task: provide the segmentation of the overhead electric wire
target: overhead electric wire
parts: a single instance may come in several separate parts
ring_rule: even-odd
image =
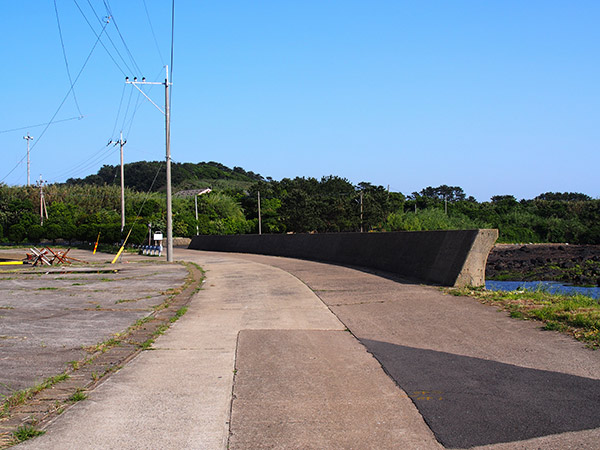
[[[84,171],[86,171],[92,167],[96,166],[99,162],[104,160],[111,156],[112,156],[113,149],[104,144],[100,149],[95,151],[93,155],[81,162],[75,165],[64,171],[53,174],[51,174],[50,178],[58,179],[63,178],[69,178],[74,175]]]
[[[129,121],[128,132],[127,130],[126,137],[130,134],[136,114],[139,109],[144,102],[140,103],[141,98],[141,94],[138,90],[138,94],[133,112]],[[155,83],[159,80],[162,72],[162,68],[157,75],[153,80]],[[148,95],[150,92],[156,85],[149,85],[148,89],[146,92]],[[125,128],[125,123],[124,121],[122,130],[126,129]],[[143,89],[143,86],[140,88]]]
[[[133,224],[132,225],[130,229],[130,234],[132,229],[141,217],[141,212],[146,202],[150,197],[150,193],[154,185],[159,174],[162,169],[162,165],[167,163],[161,163],[158,168],[153,180],[147,192],[146,193],[146,197],[142,203],[142,204],[139,209]]]
[[[128,129],[125,135],[125,136],[129,136],[136,114],[139,108],[141,96],[141,92],[140,94],[139,90],[136,99],[136,103],[134,107],[133,112],[129,121]],[[125,129],[125,126],[122,128]]]
[[[117,31],[126,50],[134,66],[138,72],[137,73],[141,75],[142,74],[141,70],[131,52],[128,47],[122,34],[118,26],[116,19],[112,13],[110,6],[106,0],[102,0],[108,13],[113,19],[113,22]]]
[[[126,86],[128,85],[124,84],[123,83],[123,88],[121,97],[117,114],[113,128],[112,132],[111,133],[111,138],[114,136],[116,129],[121,110],[123,100],[125,92]]]
[[[77,2],[77,0],[74,0],[74,2],[84,19],[96,37],[99,39],[100,37],[96,32],[93,26],[89,21],[87,17]],[[127,74],[122,68],[102,41],[100,43],[114,63],[124,76],[127,76]],[[131,72],[131,70],[123,59],[117,49],[117,52],[123,61],[127,69]],[[107,35],[109,39],[112,43],[111,37]],[[97,16],[98,20],[100,20],[98,17]],[[114,47],[114,42],[113,45]]]
[[[170,62],[170,74],[169,78],[171,82],[172,80],[173,65],[174,53],[174,16],[175,4],[175,0],[172,0],[172,7],[171,28],[171,41]]]
[[[11,132],[24,130],[38,127],[48,125],[52,123],[54,124],[62,122],[64,122],[77,119],[79,120],[85,117],[86,116],[74,116],[74,117],[58,120],[51,122],[44,123],[33,125],[5,130],[0,131],[0,134]]]
[[[73,83],[50,120],[45,127],[33,144],[30,148],[30,152],[35,148],[45,134],[51,124],[53,124],[55,117],[59,114],[60,110],[68,98],[86,66],[94,51],[100,39],[106,28],[107,23],[106,23],[97,39],[92,48]],[[27,153],[1,180],[0,178],[0,182],[3,182],[27,157]]]
[[[132,72],[131,68],[125,60],[125,59],[121,54],[119,50],[114,42],[110,36],[108,31],[106,35],[112,45],[112,46],[117,53],[120,59],[130,72]],[[101,25],[102,20],[94,8],[90,0],[87,0],[87,2],[97,20]],[[108,17],[110,17],[114,23],[114,18],[111,12],[107,10]],[[137,67],[137,66],[134,60],[134,66]],[[139,71],[139,68],[135,69]],[[108,48],[107,51],[108,53]]]
[[[146,1],[147,0],[142,0],[144,7],[146,15],[156,47],[162,64],[165,65],[164,60],[164,59],[160,50],[160,47],[158,43],[150,17],[147,6]]]
[[[59,33],[62,49],[64,59],[67,73],[68,77],[71,87],[73,87],[73,83],[70,71],[64,43],[61,25],[60,23],[58,10],[56,0],[54,0],[54,6]],[[74,90],[72,89],[73,98],[78,111],[80,116],[82,115],[76,95]]]

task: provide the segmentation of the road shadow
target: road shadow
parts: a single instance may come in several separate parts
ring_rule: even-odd
[[[410,396],[439,441],[447,448],[466,448],[474,446],[517,441],[559,433],[592,429],[600,427],[600,380],[592,379],[550,371],[531,369],[494,361],[396,345],[384,342],[363,339],[361,341],[402,389]]]

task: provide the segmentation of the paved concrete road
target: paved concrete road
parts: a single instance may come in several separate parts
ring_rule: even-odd
[[[175,258],[194,261],[207,270],[205,288],[193,298],[188,311],[155,345],[156,350],[144,352],[92,393],[87,400],[74,406],[48,427],[45,435],[23,444],[19,448],[50,449],[76,448],[81,449],[115,448],[124,449],[225,449],[229,439],[234,371],[239,382],[239,402],[234,402],[231,448],[325,448],[346,448],[349,439],[355,442],[355,448],[441,448],[408,397],[404,395],[383,372],[374,358],[346,331],[344,326],[305,284],[283,270],[226,255],[178,250]],[[271,412],[264,404],[270,399],[281,407]],[[318,410],[319,426],[315,426],[315,414]],[[236,368],[236,347],[239,366]]]
[[[600,448],[600,352],[592,352],[567,336],[541,331],[534,322],[517,321],[472,299],[443,295],[434,288],[402,283],[375,274],[339,266],[283,258],[177,250],[176,257],[197,262],[208,270],[206,288],[192,300],[189,312],[156,344],[157,350],[145,352],[49,427],[46,435],[21,446],[31,448],[225,448],[229,439],[230,448],[440,448],[439,441],[447,448],[527,449]],[[366,350],[376,357],[399,387],[394,386]],[[329,306],[328,310],[315,293]]]
[[[243,258],[280,267],[307,283],[378,360],[398,384],[412,399],[440,442],[449,448],[467,448],[475,446],[506,448],[600,448],[600,351],[591,351],[570,337],[552,332],[541,331],[537,323],[511,319],[504,313],[471,299],[444,295],[435,288],[408,284],[400,284],[395,280],[344,267],[299,260],[243,254]]]

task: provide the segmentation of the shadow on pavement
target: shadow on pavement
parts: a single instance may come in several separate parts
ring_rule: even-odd
[[[412,399],[439,441],[448,448],[461,448],[505,442],[511,442],[565,432],[586,430],[600,427],[600,380],[592,379],[555,372],[525,368],[499,362],[435,351],[407,347],[373,340],[360,340],[398,384]]]

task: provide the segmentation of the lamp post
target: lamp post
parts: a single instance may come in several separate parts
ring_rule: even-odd
[[[212,192],[212,188],[208,188],[201,191],[194,195],[195,203],[195,208],[196,228],[196,235],[199,235],[198,216],[198,205],[197,200],[198,196]]]

